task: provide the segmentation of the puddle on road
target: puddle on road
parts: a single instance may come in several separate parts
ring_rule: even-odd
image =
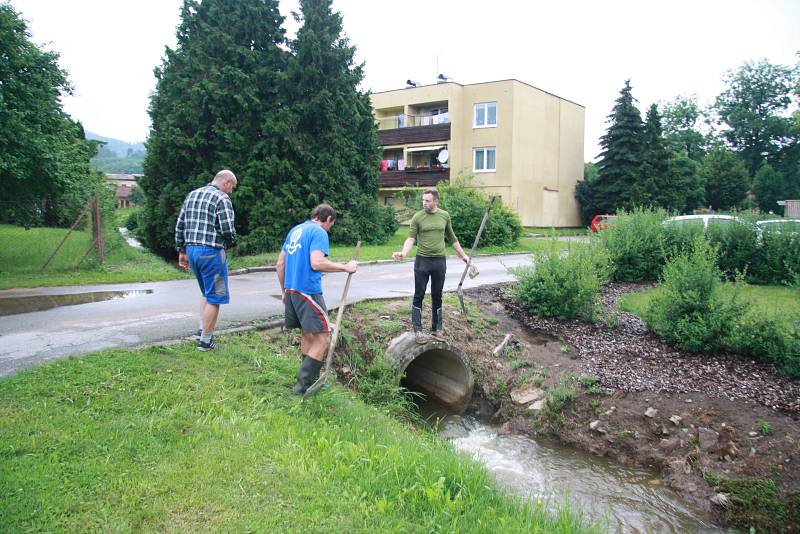
[[[153,290],[147,289],[145,290],[101,291],[93,292],[57,295],[41,295],[26,297],[16,297],[0,298],[0,316],[27,313],[61,307],[125,298],[129,298],[152,294]]]

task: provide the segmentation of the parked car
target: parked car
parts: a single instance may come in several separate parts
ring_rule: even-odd
[[[719,225],[725,227],[733,221],[737,221],[741,222],[743,220],[731,215],[713,214],[699,214],[695,215],[685,215],[672,217],[665,220],[663,224],[675,224],[691,226],[695,225],[702,226],[703,230],[707,231],[710,225]]]
[[[759,228],[760,232],[771,231],[782,233],[784,232],[800,234],[800,219],[784,219],[781,218],[777,219],[761,220],[756,222],[757,227]]]
[[[618,217],[615,215],[604,214],[602,215],[597,215],[592,218],[590,225],[590,230],[595,233],[602,229],[607,228],[609,224],[613,222]]]

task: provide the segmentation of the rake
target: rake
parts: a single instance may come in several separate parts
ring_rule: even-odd
[[[348,273],[347,279],[344,288],[337,312],[337,316],[331,341],[326,358],[325,370],[322,374],[306,391],[303,396],[303,400],[314,394],[326,384],[330,371],[333,355],[336,345],[350,284],[353,273]],[[352,260],[357,260],[360,250],[361,242],[358,241],[354,250],[353,256]]]
[[[475,252],[489,216],[492,207],[497,197],[493,196],[490,200],[489,204],[484,214],[473,244],[468,263],[465,268],[458,285],[457,292],[463,314],[466,316],[468,314],[463,297],[463,283],[468,273],[472,279],[479,274],[476,267],[472,263]]]

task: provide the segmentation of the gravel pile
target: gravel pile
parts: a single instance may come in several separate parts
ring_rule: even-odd
[[[581,358],[583,374],[596,376],[602,386],[629,391],[651,391],[665,393],[683,393],[700,392],[732,400],[756,402],[786,413],[800,413],[800,382],[781,375],[773,365],[749,360],[737,355],[723,352],[701,355],[683,352],[668,345],[647,331],[643,322],[638,316],[619,311],[617,324],[613,328],[601,323],[593,325],[574,320],[564,321],[548,318],[535,319],[530,317],[513,301],[504,294],[502,287],[495,287],[494,292],[512,314],[530,328],[556,337],[573,347],[577,357]],[[603,308],[607,312],[614,311],[617,299],[626,293],[645,289],[651,285],[618,283],[606,286],[601,295]]]

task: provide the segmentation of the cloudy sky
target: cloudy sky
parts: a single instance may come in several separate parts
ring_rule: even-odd
[[[662,1],[594,0],[527,1],[417,0],[392,1],[334,0],[334,7],[343,14],[345,30],[366,66],[365,90],[379,91],[403,87],[406,78],[431,84],[439,71],[464,84],[513,77],[586,107],[585,160],[594,160],[599,150],[596,143],[605,130],[605,120],[626,78],[630,78],[641,111],[654,102],[670,100],[679,95],[696,94],[702,105],[711,102],[723,89],[722,76],[746,61],[766,58],[773,63],[788,65],[800,62],[800,0],[682,0]],[[149,127],[147,108],[154,85],[153,68],[161,62],[165,46],[174,46],[181,0],[10,0],[29,22],[34,42],[61,54],[60,65],[69,72],[75,95],[64,98],[64,109],[95,133],[130,141],[145,140]],[[290,35],[297,28],[289,13],[297,8],[297,0],[279,3]]]

